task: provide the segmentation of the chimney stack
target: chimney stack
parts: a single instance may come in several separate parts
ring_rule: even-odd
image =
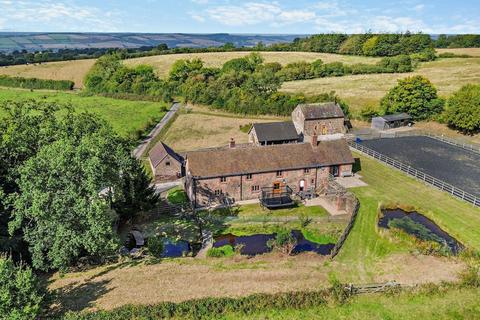
[[[229,147],[231,148],[235,148],[235,142],[234,138],[231,138],[229,143]]]

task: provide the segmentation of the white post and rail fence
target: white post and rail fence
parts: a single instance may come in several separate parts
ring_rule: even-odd
[[[349,142],[350,147],[357,151],[382,162],[392,167],[402,171],[420,180],[429,185],[448,193],[457,198],[470,203],[477,207],[480,207],[480,197],[476,196],[465,191],[446,182],[427,174],[399,161],[386,156],[378,152],[353,141]]]

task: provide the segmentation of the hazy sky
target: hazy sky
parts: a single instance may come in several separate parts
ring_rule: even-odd
[[[370,31],[398,32],[408,30],[429,33],[480,33],[480,0],[460,0],[454,1],[436,0],[362,0],[337,1],[333,0],[319,1],[302,0],[288,1],[268,1],[256,0],[248,1],[226,0],[67,0],[0,0],[0,31],[26,31],[133,32],[159,32],[210,33],[226,32],[235,33],[296,33],[343,32],[350,33]]]

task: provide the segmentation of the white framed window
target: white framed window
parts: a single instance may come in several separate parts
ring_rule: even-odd
[[[225,177],[220,177],[220,182],[224,183],[225,181],[226,183],[227,178]]]

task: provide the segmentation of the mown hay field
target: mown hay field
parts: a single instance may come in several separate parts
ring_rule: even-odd
[[[436,49],[436,50],[439,54],[444,53],[451,53],[459,55],[463,55],[464,54],[476,57],[480,57],[480,48],[449,48],[445,49]]]
[[[396,85],[398,80],[409,76],[420,75],[427,77],[437,88],[441,96],[446,97],[466,84],[473,83],[480,83],[480,58],[451,58],[447,59],[441,59],[431,62],[422,63],[416,71],[409,73],[387,74],[354,75],[339,77],[332,77],[298,81],[287,82],[283,84],[282,91],[289,92],[304,92],[307,94],[315,94],[326,92],[334,91],[349,104],[352,110],[357,112],[363,107],[367,105],[377,106],[382,98],[390,88]]]
[[[85,76],[93,65],[96,60],[92,59],[87,59],[85,60],[79,60],[55,62],[48,62],[40,64],[35,64],[0,67],[0,75],[5,75],[29,78],[49,79],[58,80],[72,80],[75,84],[75,88],[83,88],[83,81]]]
[[[221,67],[227,61],[236,58],[247,56],[251,52],[213,52],[209,53],[201,53],[166,55],[162,55],[125,60],[128,65],[136,65],[143,64],[152,65],[160,76],[166,76],[174,62],[181,59],[201,59],[209,67]],[[318,59],[322,59],[325,63],[336,62],[342,62],[347,64],[360,63],[369,63],[373,64],[379,60],[378,58],[322,53],[306,52],[260,52],[266,62],[277,62],[283,65],[294,62],[306,61],[311,62]]]

